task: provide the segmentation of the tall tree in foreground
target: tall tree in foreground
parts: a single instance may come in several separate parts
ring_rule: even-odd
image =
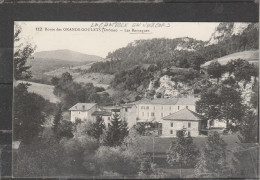
[[[124,139],[128,134],[128,131],[126,122],[122,121],[120,118],[118,113],[114,113],[113,116],[112,121],[111,119],[111,124],[108,125],[108,129],[106,133],[106,135],[104,141],[105,145],[110,146],[117,146],[121,145]]]
[[[48,102],[41,96],[38,95],[34,93],[29,93],[27,90],[28,86],[27,84],[19,83],[14,89],[14,109],[13,114],[14,140],[19,140],[23,142],[24,143],[28,143],[32,142],[32,140],[37,138],[39,134],[42,130],[43,129],[42,125],[44,124],[46,115],[44,111],[44,107],[47,106]]]
[[[185,137],[185,131],[183,130],[184,131],[179,131],[177,134],[177,140],[172,142],[172,144],[168,152],[167,153],[167,162],[172,166],[176,163],[178,163],[180,166],[180,176],[181,178],[181,173],[182,165],[187,166],[194,166],[196,162],[197,157],[199,154],[199,152],[195,145],[193,143],[193,139],[190,137]]]
[[[26,64],[28,59],[30,58],[35,49],[35,47],[31,46],[33,45],[29,43],[25,45],[24,45],[18,41],[20,41],[20,37],[19,36],[21,32],[21,27],[16,24],[15,25],[14,44],[15,44],[14,51],[14,57],[13,55],[14,61],[14,76],[15,80],[27,79],[31,78],[31,72],[28,70],[32,67]]]
[[[212,178],[223,177],[227,177],[227,172],[226,151],[226,144],[217,132],[216,132],[212,135],[208,136],[205,148],[202,150],[201,155],[195,167],[195,173],[196,177],[205,177],[205,175],[208,177],[214,177]]]

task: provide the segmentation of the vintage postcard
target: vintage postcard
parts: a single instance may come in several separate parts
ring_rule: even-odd
[[[232,22],[102,22],[16,21],[14,25],[14,57],[13,128],[13,150],[12,169],[13,177],[100,178],[138,178],[259,178],[259,163],[258,94],[259,80],[258,76],[259,46],[259,23]]]

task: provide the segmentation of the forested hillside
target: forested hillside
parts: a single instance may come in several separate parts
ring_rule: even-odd
[[[134,65],[141,64],[159,64],[162,68],[172,66],[177,66],[177,67],[198,69],[201,64],[212,59],[236,52],[254,49],[258,49],[259,41],[257,37],[259,32],[258,24],[252,23],[247,26],[242,32],[238,33],[233,32],[230,28],[235,28],[234,23],[227,23],[231,25],[227,27],[220,23],[219,27],[215,31],[223,34],[216,38],[218,39],[218,43],[214,44],[207,42],[200,41],[190,38],[163,39],[139,40],[129,44],[125,47],[116,50],[108,54],[107,58],[112,60],[107,62],[98,62],[92,65],[92,67],[88,70],[91,72],[100,72],[113,74],[123,69],[127,69]],[[212,41],[213,36],[209,41]]]
[[[88,71],[89,72],[96,72],[115,75],[115,81],[111,84],[115,89],[126,90],[134,90],[147,88],[149,81],[160,77],[151,76],[150,73],[163,75],[162,70],[172,67],[183,68],[188,68],[196,70],[200,70],[200,65],[206,62],[235,52],[239,52],[249,50],[259,49],[259,41],[258,37],[259,31],[258,23],[220,23],[211,37],[207,42],[200,41],[186,37],[184,38],[168,39],[159,38],[147,40],[140,40],[130,43],[125,47],[116,50],[108,54],[106,58],[111,60],[110,61],[94,63]],[[183,79],[183,73],[179,70],[175,79],[179,80]],[[155,68],[143,68],[144,65],[150,64]],[[138,71],[142,71],[142,74],[147,74],[147,76],[138,76]],[[135,67],[139,65],[139,69]]]

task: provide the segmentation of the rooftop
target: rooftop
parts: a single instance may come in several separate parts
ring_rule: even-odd
[[[112,110],[113,109],[121,109],[121,106],[101,106],[100,109]]]
[[[95,107],[96,103],[78,103],[76,104],[72,107],[68,110],[70,111],[85,111],[91,109],[94,105]]]
[[[127,104],[129,103],[126,104],[123,104],[122,107],[125,107],[130,108],[136,105],[132,103]]]
[[[113,114],[111,112],[103,111],[96,111],[91,114],[94,116],[110,116]]]
[[[145,99],[138,101],[134,102],[134,104],[153,104],[170,105],[195,105],[195,102],[199,100],[199,98],[191,97],[187,98],[173,98],[169,99],[163,98],[149,99]]]
[[[178,111],[174,113],[169,115],[162,118],[164,120],[186,120],[197,121],[202,120],[202,116],[186,108],[183,109]]]
[[[250,62],[251,63],[257,63],[258,65],[259,57],[259,50],[249,50],[251,51],[247,51],[239,52],[231,54],[218,58],[212,60],[207,62],[200,66],[203,67],[201,68],[206,67],[212,62],[218,61],[221,65],[223,65],[228,64],[226,63],[232,60],[238,59],[240,59],[238,58],[243,59]]]

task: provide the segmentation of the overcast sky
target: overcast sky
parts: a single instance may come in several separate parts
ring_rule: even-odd
[[[92,55],[97,55],[105,58],[107,54],[119,48],[124,47],[129,43],[141,39],[164,38],[190,37],[199,40],[207,41],[219,23],[154,23],[155,24],[143,22],[139,24],[128,22],[116,25],[111,23],[109,27],[104,25],[105,22],[35,22],[15,22],[20,25],[22,29],[21,37],[22,37],[21,41],[29,41],[37,46],[36,52],[63,49],[67,49]],[[116,32],[90,31],[94,28],[118,30]],[[41,27],[43,31],[36,31],[37,27]],[[143,33],[131,30],[145,30]],[[73,30],[68,31],[68,28],[78,28]],[[131,32],[125,32],[125,30],[129,30]],[[121,25],[126,27],[117,27]],[[51,31],[50,29],[55,29],[55,31]],[[57,31],[58,27],[61,31]],[[154,27],[146,27],[148,26],[152,26]]]

